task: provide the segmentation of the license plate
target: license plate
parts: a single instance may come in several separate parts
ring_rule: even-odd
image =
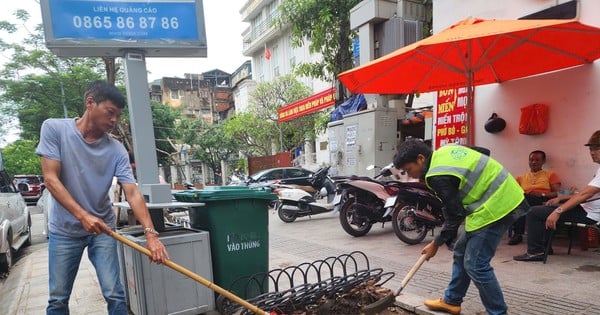
[[[397,196],[392,196],[388,197],[384,206],[385,208],[392,207],[394,206],[396,202]]]
[[[340,203],[341,199],[341,194],[336,194],[332,202],[332,204],[336,205]]]

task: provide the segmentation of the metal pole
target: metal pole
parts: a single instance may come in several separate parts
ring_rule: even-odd
[[[155,140],[150,103],[146,65],[144,52],[131,50],[124,53],[124,63],[125,77],[132,135],[136,167],[137,178],[140,189],[144,195],[148,196],[148,201],[156,203],[162,202],[166,203],[171,202],[170,192],[170,188],[168,184],[159,184],[158,169]]]
[[[68,118],[68,114],[67,109],[65,102],[65,94],[63,81],[61,76],[59,81],[60,81],[61,96],[61,100],[63,108],[64,114],[64,118]],[[60,73],[59,74],[60,76]]]

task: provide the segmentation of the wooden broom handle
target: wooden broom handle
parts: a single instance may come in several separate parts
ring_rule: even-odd
[[[402,281],[401,286],[404,287],[408,284],[409,281],[421,266],[426,260],[427,258],[428,257],[424,254],[422,254],[418,260],[413,266],[408,273],[404,278]]]

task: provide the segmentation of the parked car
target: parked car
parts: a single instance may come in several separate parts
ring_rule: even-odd
[[[45,189],[42,193],[42,195],[38,200],[36,204],[38,208],[42,210],[44,220],[43,221],[43,233],[46,237],[47,239],[49,236],[49,223],[48,225],[49,220],[48,219],[50,214],[52,202],[54,202],[54,200],[51,195],[49,191],[50,190]]]
[[[23,197],[4,168],[2,161],[2,157],[0,152],[0,272],[7,272],[13,264],[13,254],[21,248],[31,244],[31,218],[29,210]]]
[[[308,179],[314,175],[314,172],[303,168],[295,167],[280,167],[278,168],[272,168],[263,170],[249,176],[247,178],[244,184],[250,187],[269,187],[275,183],[280,183],[302,185],[310,186]]]
[[[27,202],[35,202],[42,196],[42,192],[45,188],[43,177],[39,175],[15,175],[14,178],[16,186],[21,193],[21,194]]]

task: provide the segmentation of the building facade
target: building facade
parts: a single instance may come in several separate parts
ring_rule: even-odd
[[[291,33],[289,28],[281,28],[275,24],[279,16],[278,7],[282,0],[248,0],[240,10],[242,20],[250,25],[243,33],[243,55],[251,58],[252,78],[253,84],[246,83],[234,88],[236,108],[247,108],[249,100],[248,96],[252,93],[254,87],[261,82],[269,82],[280,76],[293,73],[294,66],[303,62],[312,62],[321,60],[321,56],[317,54],[309,54],[308,45],[300,47],[292,47],[290,39]],[[309,168],[315,169],[320,165],[329,163],[329,156],[327,148],[327,138],[324,133],[314,142],[309,140],[305,143],[302,158],[296,163]],[[312,89],[315,94],[332,87],[333,83],[306,77],[300,77],[299,81]]]
[[[181,110],[182,115],[189,118],[194,118],[201,119],[208,124],[218,123],[220,121],[226,119],[228,115],[234,111],[235,107],[232,90],[230,85],[231,79],[230,74],[217,69],[199,74],[185,74],[183,78],[164,77],[160,79],[153,81],[150,86],[150,99],[167,105],[172,108]]]

